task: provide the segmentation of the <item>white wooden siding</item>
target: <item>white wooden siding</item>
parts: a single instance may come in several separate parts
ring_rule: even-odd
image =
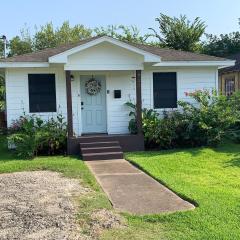
[[[80,75],[104,74],[106,77],[106,88],[110,93],[106,95],[107,103],[107,128],[109,134],[121,134],[128,133],[129,111],[131,110],[124,104],[128,101],[135,102],[136,98],[135,77],[135,71],[120,71],[94,72],[71,72],[74,76],[74,80],[72,83],[73,119],[73,124],[75,135],[81,135],[82,130],[81,121],[81,107],[80,84]],[[62,66],[62,68],[24,68],[8,69],[6,73],[6,80],[7,114],[8,126],[10,126],[13,120],[17,119],[24,113],[29,114],[28,78],[29,73],[56,73],[56,96],[58,112],[63,114],[64,117],[67,118],[65,73]],[[191,92],[198,89],[206,89],[210,90],[217,87],[216,86],[218,78],[217,75],[217,68],[210,67],[186,68],[171,68],[155,67],[157,68],[142,70],[142,97],[143,107],[148,108],[153,108],[153,72],[169,71],[170,72],[177,72],[177,90],[178,100],[185,100],[190,101],[190,98],[185,96],[185,92]],[[37,113],[44,119],[56,116],[56,113]],[[114,90],[122,90],[122,99],[114,99]]]
[[[8,126],[10,126],[13,121],[17,119],[25,113],[26,115],[30,114],[29,111],[29,102],[28,79],[28,74],[35,73],[54,73],[56,80],[56,95],[57,111],[62,114],[66,119],[66,89],[64,71],[60,68],[19,68],[17,69],[8,69],[6,73],[6,91],[7,113],[7,118]],[[40,116],[44,119],[48,119],[52,117],[55,117],[57,113],[33,113],[36,115]]]

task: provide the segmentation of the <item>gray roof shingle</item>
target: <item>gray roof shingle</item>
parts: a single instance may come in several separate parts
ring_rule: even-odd
[[[239,53],[229,56],[228,59],[235,60],[236,60],[236,61],[235,65],[231,67],[227,67],[219,70],[220,73],[235,72],[236,72],[240,71],[240,51]]]
[[[130,45],[150,53],[157,55],[161,57],[162,61],[220,61],[229,60],[227,59],[201,54],[189,52],[177,50],[152,46],[140,44],[124,42]],[[103,37],[101,36],[97,36],[95,37],[89,38],[78,42],[60,46],[58,47],[45,49],[43,50],[31,53],[15,56],[4,59],[0,59],[0,62],[48,62],[48,58],[50,57],[66,51],[75,47],[82,45],[91,41],[98,38]]]

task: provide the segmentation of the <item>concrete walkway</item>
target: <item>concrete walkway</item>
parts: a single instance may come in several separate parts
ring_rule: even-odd
[[[116,160],[87,161],[86,163],[108,196],[113,205],[114,208],[122,212],[128,212],[134,214],[151,214],[181,211],[194,209],[193,205],[177,196],[177,195],[161,184],[140,170],[135,167],[124,159]]]

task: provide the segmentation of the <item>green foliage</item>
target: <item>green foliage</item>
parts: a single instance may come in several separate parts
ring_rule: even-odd
[[[160,45],[164,47],[167,47],[179,50],[192,51],[197,51],[199,47],[200,37],[204,34],[206,27],[205,23],[199,18],[195,18],[192,24],[185,15],[181,15],[179,18],[173,17],[173,18],[161,13],[159,17],[155,19],[159,25],[159,32],[152,28],[150,28],[153,32],[152,36],[156,37],[159,41]]]
[[[52,23],[51,22],[46,24],[46,25],[40,27],[40,30],[36,30],[36,33],[34,37],[34,49],[37,50],[41,50],[47,48],[52,48],[61,45],[76,42],[86,38],[91,37],[92,31],[91,29],[86,28],[82,25],[78,24],[72,27],[70,25],[68,21],[65,21],[60,28],[55,29]]]
[[[21,31],[20,36],[16,36],[12,38],[9,42],[8,48],[10,49],[8,56],[11,56],[24,54],[29,53],[33,51],[33,42],[29,31],[27,27],[25,25],[25,28],[21,29]]]
[[[146,39],[148,38],[148,35],[142,35],[140,34],[140,30],[135,26],[114,25],[108,25],[107,27],[103,27],[95,28],[94,31],[96,34],[97,35],[104,35],[112,37],[123,41],[135,43],[146,43]]]
[[[56,120],[52,118],[47,121],[44,121],[40,118],[36,116],[23,116],[18,120],[14,122],[9,130],[10,134],[8,138],[10,144],[16,147],[16,151],[18,156],[24,158],[32,158],[38,154],[51,155],[61,153],[65,153],[66,147],[66,139],[67,135],[66,124],[62,115],[58,115]]]
[[[228,34],[220,34],[219,36],[211,34],[206,34],[207,39],[203,42],[202,47],[202,52],[206,54],[222,57],[228,57],[235,54],[240,52],[240,32],[236,31]],[[239,27],[240,25],[240,18],[239,20]]]
[[[39,28],[35,27],[35,33],[32,37],[28,30],[25,26],[21,31],[20,36],[16,36],[10,40],[9,47],[10,51],[9,52],[9,56],[19,55],[49,48],[57,47],[57,46],[69,43],[73,43],[86,38],[90,37],[92,34],[92,29],[86,28],[82,25],[78,24],[72,27],[70,25],[68,21],[64,21],[61,27],[55,29],[51,22],[44,25]]]
[[[191,138],[193,145],[215,145],[221,142],[227,131],[239,118],[239,111],[236,111],[236,107],[232,99],[234,99],[235,95],[229,99],[225,96],[221,95],[218,96],[214,91],[212,94],[207,91],[195,91],[195,92],[187,94],[195,100],[197,104],[192,104],[188,102],[184,102],[180,101],[179,104],[183,111],[182,115],[189,121],[187,130],[186,134]]]
[[[219,36],[214,35],[210,34],[207,34],[207,40],[203,43],[202,50],[203,53],[216,56],[223,57],[229,57],[229,56],[240,52],[240,32],[238,31],[236,32],[235,32],[227,34],[222,34]]]
[[[0,112],[5,110],[5,88],[4,77],[0,75]]]
[[[219,144],[225,137],[230,136],[237,141],[239,137],[240,129],[238,124],[240,117],[240,93],[235,94],[229,98],[221,95],[217,95],[215,92],[211,93],[208,91],[194,91],[196,92],[186,94],[195,100],[194,103],[179,101],[180,110],[176,111],[164,112],[162,116],[154,110],[142,109],[143,131],[146,146],[151,148],[156,147],[164,149],[179,147],[211,146]],[[130,113],[131,119],[129,125],[130,132],[134,134],[137,132],[136,120],[136,113],[135,105],[131,103],[126,103],[132,110]]]

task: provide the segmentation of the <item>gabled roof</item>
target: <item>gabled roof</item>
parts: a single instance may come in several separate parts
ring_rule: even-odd
[[[230,67],[223,68],[218,72],[222,73],[233,72],[237,72],[239,71],[240,73],[240,51],[239,53],[229,56],[228,59],[236,60],[235,65]]]
[[[175,50],[173,49],[163,48],[141,44],[132,43],[126,42],[122,42],[143,51],[147,52],[160,57],[162,62],[173,61],[229,61],[228,59],[217,57],[201,54],[183,51]],[[48,62],[50,57],[60,54],[77,47],[91,42],[97,39],[104,38],[103,36],[98,36],[90,38],[78,42],[60,46],[58,47],[45,49],[40,51],[35,52],[7,58],[5,59],[1,59],[0,62],[17,62],[15,63],[22,62],[34,62],[38,63],[43,62]],[[116,39],[111,38],[115,41]],[[109,38],[111,37],[104,37]]]

